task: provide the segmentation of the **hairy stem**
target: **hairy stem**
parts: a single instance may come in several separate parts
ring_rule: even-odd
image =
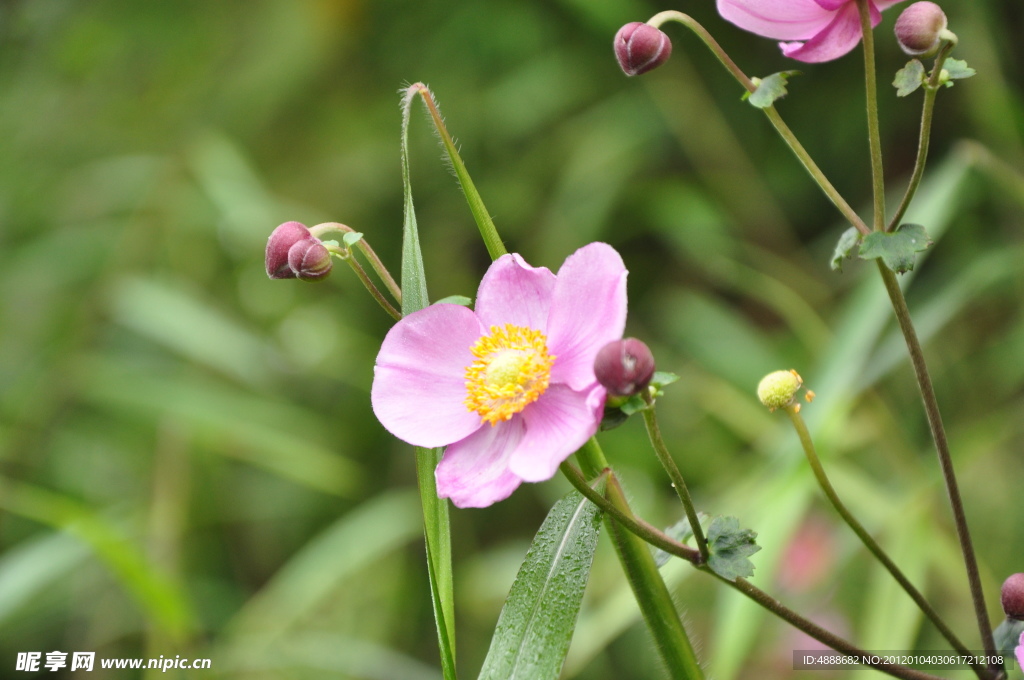
[[[703,561],[698,551],[673,539],[643,520],[626,513],[592,488],[580,472],[569,463],[563,463],[560,469],[573,486],[610,516],[612,520],[648,543],[686,561],[743,594],[776,616],[832,649],[842,652],[854,658],[867,660],[871,657],[869,653],[807,619],[742,578],[730,581],[714,573]],[[891,676],[908,680],[941,680],[935,676],[897,665],[875,662],[867,664]],[[609,480],[615,479],[614,473],[606,468],[600,472],[609,476]],[[580,455],[582,460],[591,456]]]
[[[877,260],[877,265],[896,314],[897,320],[906,342],[917,381],[948,494],[967,575],[978,627],[986,655],[994,656],[996,652],[991,626],[986,610],[978,566],[938,404],[921,345],[916,333],[905,298],[895,274],[884,265],[881,260]],[[998,675],[1002,670],[1001,666],[990,665],[989,670]]]
[[[679,469],[667,448],[660,431],[653,402],[646,393],[648,406],[642,413],[651,443],[657,456],[667,473],[683,506],[702,560],[706,562],[709,556],[707,542],[695,508],[684,479]]]
[[[354,245],[359,248],[396,302],[401,306],[402,298],[401,290],[388,270],[364,237]],[[334,222],[327,222],[310,227],[310,231],[316,238],[321,239],[326,233],[337,232],[344,234],[349,233],[356,233],[355,229],[343,224]]]
[[[339,259],[348,263],[370,294],[387,313],[393,317],[396,321],[401,320],[402,316],[401,312],[394,307],[390,303],[380,290],[376,286],[362,267],[353,256],[350,249],[328,245],[326,249]]]
[[[842,502],[827,476],[816,451],[808,429],[796,405],[790,405],[786,410],[793,424],[812,470],[823,492],[838,513],[875,557],[887,570],[960,655],[970,657],[971,653],[957,637],[923,596]],[[982,666],[971,664],[980,677],[985,678]]]

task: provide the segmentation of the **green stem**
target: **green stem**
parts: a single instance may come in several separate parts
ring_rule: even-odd
[[[364,286],[383,309],[396,320],[401,320],[402,314],[394,307],[390,303],[380,290],[376,286],[362,267],[352,255],[350,249],[328,245],[327,248],[335,257],[348,263]]]
[[[923,176],[928,156],[934,107],[938,92],[941,86],[940,82],[942,67],[955,42],[945,42],[940,50],[929,78],[924,87],[924,98],[917,155],[913,172],[907,189],[892,219],[887,226],[887,231],[893,231],[898,227],[915,195]]]
[[[360,249],[395,300],[400,306],[402,301],[401,289],[365,238],[358,240],[355,246]],[[329,222],[316,225],[310,228],[310,232],[318,239],[322,239],[323,235],[332,231],[342,233],[356,233],[355,229],[343,224],[334,222]]]
[[[884,176],[878,112],[877,84],[872,24],[868,0],[857,0],[863,38],[863,47],[865,67],[866,102],[873,186],[874,218],[874,230],[880,231],[885,229],[885,217]]]
[[[871,230],[836,189],[780,116],[775,107],[771,106],[762,110],[772,125],[807,171],[829,199],[844,217],[863,234],[869,234]],[[668,21],[675,21],[687,27],[696,34],[737,81],[743,87],[749,92],[754,92],[757,88],[707,31],[704,27],[687,14],[671,10],[658,13],[646,23],[657,28]]]
[[[660,530],[641,519],[624,512],[595,490],[584,478],[581,472],[567,462],[563,462],[560,467],[563,474],[577,490],[581,492],[585,497],[610,515],[617,521],[646,542],[671,554],[682,558],[694,565],[701,565],[704,561],[699,551],[676,541]],[[607,468],[602,474],[613,474]]]
[[[644,420],[652,446],[659,460],[668,474],[683,506],[698,549],[703,562],[707,562],[709,556],[707,542],[691,497],[682,475],[666,446],[660,431],[654,405],[648,394],[648,408],[643,411]]]
[[[644,521],[624,512],[605,497],[596,492],[587,482],[581,473],[568,463],[563,463],[560,469],[574,487],[626,529],[648,543],[683,559],[738,591],[764,608],[771,613],[829,647],[855,658],[868,659],[871,655],[851,643],[810,621],[744,579],[730,581],[716,574],[703,562],[699,552],[673,539]],[[879,663],[868,663],[873,667],[895,677],[911,680],[937,680],[935,676],[922,673],[901,666]],[[606,468],[603,473],[614,479],[614,474]]]
[[[880,259],[876,261],[909,351],[914,372],[918,383],[931,433],[948,494],[967,575],[978,627],[986,655],[994,656],[996,652],[991,626],[988,618],[978,566],[960,493],[937,400],[924,357],[923,350],[915,330],[906,301],[895,274],[884,265]],[[997,675],[1002,671],[1002,666],[990,665],[988,669]]]
[[[426,105],[470,208],[476,222],[482,238],[490,256],[494,260],[508,253],[480,196],[459,154],[453,139],[447,130],[432,93],[424,83],[416,83],[407,88],[410,93],[419,94]]]
[[[428,572],[444,680],[456,680],[454,614],[454,601],[451,556],[450,523],[447,500],[438,498],[434,471],[440,458],[440,449],[429,449],[416,447],[416,469],[424,519],[424,532]]]
[[[610,533],[618,556],[651,635],[656,641],[660,655],[673,680],[703,680],[704,676],[668,591],[653,560],[651,553],[645,542],[632,533],[623,530],[623,526],[611,516],[605,516],[605,523]],[[593,437],[575,454],[586,476],[592,479],[603,473],[609,466],[597,440]],[[632,523],[636,521],[615,478],[611,475],[606,490],[607,498],[598,503],[601,508],[614,507],[612,515],[621,516]],[[594,500],[593,494],[581,488],[590,486],[569,466],[562,466],[570,480],[582,481],[582,486],[573,483],[588,499]]]
[[[680,680],[704,680],[704,675],[670,594],[654,562],[653,557],[646,543],[613,519],[608,519],[607,524],[620,557],[622,565],[641,611],[671,677]],[[609,476],[606,493],[610,502],[627,516],[633,515],[615,476]]]
[[[790,405],[786,410],[797,433],[808,461],[821,489],[835,509],[868,549],[884,566],[959,654],[968,657],[972,654],[946,624],[934,609],[842,502],[827,476],[815,449],[812,438],[800,413],[798,405]],[[979,676],[983,678],[982,667],[972,664]]]

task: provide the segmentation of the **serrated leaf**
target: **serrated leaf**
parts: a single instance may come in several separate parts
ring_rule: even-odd
[[[916,253],[926,250],[932,243],[923,226],[914,224],[904,224],[892,233],[877,231],[865,236],[860,246],[859,255],[860,259],[873,259],[880,258],[888,268],[897,273],[904,273],[913,269]]]
[[[350,248],[360,241],[363,237],[363,233],[357,232],[346,232],[343,237],[343,241],[346,246]]]
[[[472,298],[460,295],[451,295],[436,301],[434,304],[440,304],[444,303],[451,304],[456,304],[464,306],[471,306],[473,302]]]
[[[860,234],[856,227],[851,227],[843,232],[836,246],[831,262],[831,267],[833,271],[842,271],[842,266],[843,260],[852,257],[852,249],[860,242]]]
[[[907,63],[906,66],[898,71],[892,84],[897,88],[897,96],[904,97],[912,93],[921,87],[925,81],[925,67],[919,60],[915,59]]]
[[[786,86],[790,77],[800,74],[800,71],[792,70],[775,73],[760,80],[755,91],[746,93],[744,97],[749,103],[758,108],[768,108],[778,99],[783,97],[788,93]]]
[[[572,492],[553,506],[537,534],[502,609],[490,647],[478,680],[557,680],[564,663],[589,575],[600,529],[601,515],[599,508],[577,492]],[[597,491],[603,494],[606,480],[603,476]]]
[[[671,526],[665,529],[665,534],[680,543],[686,543],[693,535],[693,531],[691,526],[687,517],[683,518]],[[659,548],[652,550],[656,566],[660,568],[671,559],[673,555]],[[698,520],[703,523],[706,517],[704,513],[698,512]]]
[[[754,531],[741,528],[738,519],[734,517],[716,517],[710,523],[707,534],[709,553],[708,566],[716,573],[729,581],[752,576],[754,572],[754,565],[748,558],[760,549],[755,540],[757,535]]]
[[[966,61],[952,58],[947,58],[943,65],[943,68],[949,79],[953,80],[969,78],[977,74],[975,69],[967,65]]]
[[[650,407],[641,395],[637,394],[632,396],[618,408],[626,415],[631,416]]]

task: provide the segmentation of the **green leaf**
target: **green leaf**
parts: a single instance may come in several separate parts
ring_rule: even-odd
[[[773,105],[776,100],[783,97],[788,93],[786,87],[789,78],[800,74],[800,71],[791,70],[776,73],[759,80],[754,81],[757,86],[755,91],[746,93],[743,98],[757,108],[765,109]]]
[[[967,65],[966,61],[952,58],[947,58],[943,65],[943,69],[950,80],[964,79],[972,77],[977,73],[975,69]]]
[[[459,295],[451,295],[436,301],[434,304],[448,303],[452,304],[456,304],[464,306],[471,306],[473,302],[472,298]]]
[[[713,571],[729,581],[752,576],[754,572],[754,565],[748,558],[761,549],[755,542],[757,534],[751,530],[741,528],[738,519],[734,517],[716,517],[709,524],[707,536],[710,556],[708,564]]]
[[[925,251],[932,243],[923,226],[914,224],[904,224],[892,233],[877,231],[865,236],[859,250],[859,257],[866,260],[880,258],[888,268],[897,273],[904,273],[914,268],[915,253]]]
[[[343,237],[343,241],[346,247],[350,248],[360,241],[363,237],[363,233],[357,232],[346,232]]]
[[[451,556],[450,521],[447,502],[437,497],[434,469],[441,457],[441,449],[427,449],[416,447],[417,474],[423,511],[428,572],[444,680],[455,680],[454,593]],[[411,187],[408,147],[408,133],[411,105],[417,91],[414,86],[406,89],[402,104],[401,158],[404,200],[403,239],[401,279],[403,316],[427,307],[429,301]]]
[[[907,63],[906,66],[898,71],[892,84],[897,88],[897,96],[902,97],[907,96],[921,87],[925,81],[925,67],[919,60],[915,59]]]
[[[833,271],[842,271],[842,264],[844,260],[852,256],[852,249],[860,242],[860,234],[856,227],[851,227],[843,233],[838,242],[831,261],[831,267]]]
[[[554,505],[542,525],[522,565],[503,608],[478,680],[556,680],[559,676],[571,640],[584,590],[587,583],[600,529],[601,513],[596,506],[574,491]],[[602,476],[597,490],[603,494],[606,478]]]
[[[1021,633],[1024,633],[1024,621],[1014,620],[1007,617],[995,630],[993,634],[997,653],[1006,654],[1011,660],[1014,656],[1014,651],[1020,642]]]
[[[416,83],[408,88],[406,102],[411,101],[412,97],[418,94],[422,97],[459,183],[492,261],[507,253],[506,249],[480,196],[458,152],[455,144],[445,125],[432,93],[427,86],[421,83]]]

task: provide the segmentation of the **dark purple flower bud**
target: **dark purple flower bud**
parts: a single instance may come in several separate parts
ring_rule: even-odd
[[[1002,586],[1001,593],[1001,602],[1003,610],[1008,618],[1020,620],[1024,620],[1024,573],[1016,573],[1007,578]]]
[[[902,50],[909,55],[916,56],[928,55],[939,47],[941,40],[942,34],[947,28],[947,18],[942,9],[935,2],[921,1],[908,6],[899,16],[895,25],[895,34]]]
[[[655,370],[655,364],[653,356],[646,344],[634,337],[608,343],[596,355],[594,370],[597,380],[612,396],[631,396],[642,391],[649,385]]]
[[[658,67],[668,59],[671,53],[672,45],[667,35],[660,30],[648,24],[636,22],[624,25],[614,37],[614,51],[619,64],[626,76],[638,75]]]
[[[296,278],[298,273],[289,266],[289,251],[296,243],[307,240],[315,240],[308,228],[300,223],[292,221],[279,225],[270,235],[266,249],[265,263],[267,275],[272,279]]]
[[[333,264],[331,254],[325,246],[318,239],[310,238],[294,243],[288,252],[288,266],[297,278],[308,281],[313,281],[325,278],[330,272]]]

